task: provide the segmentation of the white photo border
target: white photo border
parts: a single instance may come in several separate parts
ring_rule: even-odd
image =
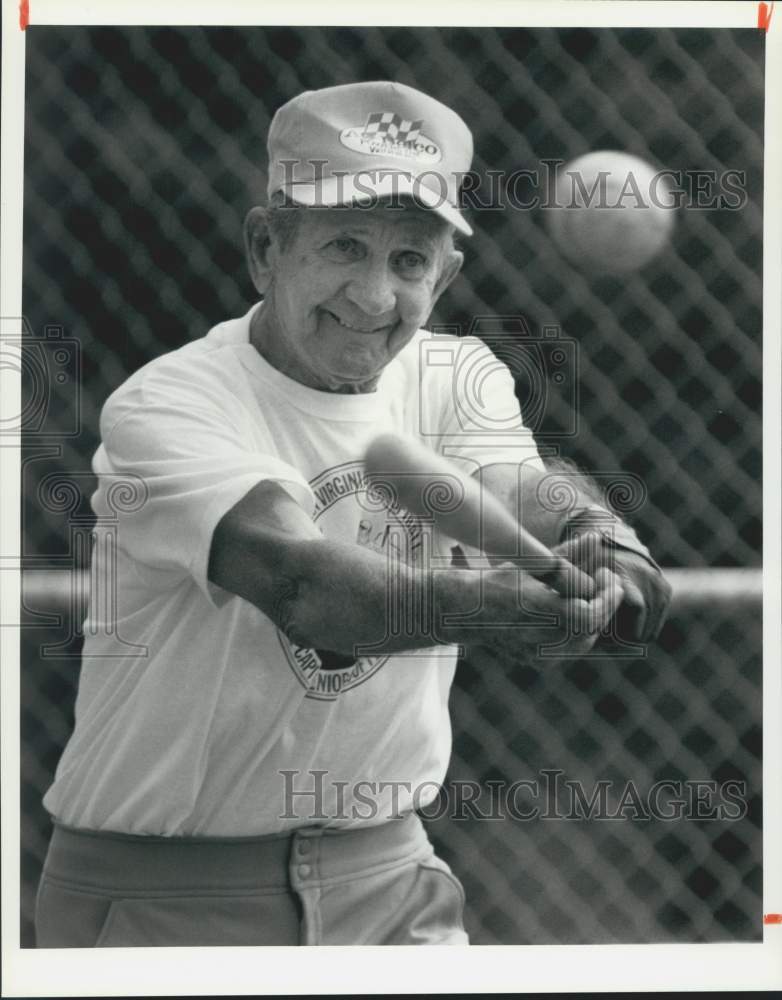
[[[320,948],[316,949],[258,948],[40,950],[19,948],[19,847],[20,825],[19,742],[19,654],[17,629],[0,627],[2,663],[2,992],[4,996],[89,996],[321,994],[420,992],[567,992],[717,989],[765,990],[782,987],[782,924],[766,924],[762,943],[451,947],[434,953],[428,948]],[[511,0],[437,3],[337,2],[325,5],[309,0],[292,5],[261,5],[255,0],[103,0],[29,0],[32,25],[369,25],[480,25],[528,27],[757,27],[759,3],[637,2],[518,2]],[[778,774],[782,755],[782,674],[779,670],[782,633],[780,428],[782,355],[780,275],[782,271],[782,202],[778,186],[782,171],[782,9],[772,18],[766,41],[765,97],[763,350],[764,354],[764,492],[763,713],[764,913],[782,913],[782,791]],[[21,316],[25,36],[19,25],[19,4],[3,4],[2,127],[2,273],[0,285],[0,317]],[[7,439],[0,451],[0,550],[7,556],[20,552],[19,442]],[[0,574],[0,613],[3,622],[19,621],[19,573],[8,569]],[[19,381],[3,375],[2,413],[20,413]]]

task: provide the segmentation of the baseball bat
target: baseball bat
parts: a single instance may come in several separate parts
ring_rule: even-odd
[[[594,592],[594,582],[565,559],[553,553],[521,525],[494,495],[482,489],[479,483],[452,463],[414,440],[393,434],[381,434],[370,443],[364,461],[368,483],[381,488],[386,483],[401,504],[414,513],[429,516],[445,534],[491,555],[520,565],[533,576],[566,597],[591,597]]]

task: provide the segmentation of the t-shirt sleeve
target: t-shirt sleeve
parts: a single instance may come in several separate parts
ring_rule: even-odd
[[[190,575],[213,604],[219,606],[232,596],[207,580],[212,535],[218,522],[251,488],[264,479],[279,482],[308,513],[314,509],[314,498],[306,479],[293,467],[253,441],[237,403],[203,385],[185,385],[167,376],[152,377],[118,401],[109,401],[101,416],[102,443],[92,465],[99,479],[92,506],[97,514],[117,516],[117,544],[145,570],[156,572],[169,586]],[[133,502],[117,504],[123,479]]]
[[[440,367],[435,390],[440,400],[440,451],[471,475],[479,468],[498,463],[528,464],[537,469],[544,469],[533,434],[524,424],[510,369],[477,337],[470,336],[462,338],[453,338],[448,346],[450,364]]]

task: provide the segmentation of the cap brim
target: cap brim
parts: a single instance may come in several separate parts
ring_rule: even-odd
[[[472,235],[473,231],[459,210],[444,198],[442,191],[434,190],[409,173],[383,170],[374,172],[369,171],[353,175],[325,177],[314,183],[293,182],[281,188],[285,195],[298,204],[309,206],[335,207],[339,205],[370,204],[380,198],[397,197],[410,197],[419,205],[438,214],[465,235]]]

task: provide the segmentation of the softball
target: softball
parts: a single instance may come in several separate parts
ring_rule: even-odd
[[[603,274],[629,273],[644,266],[660,253],[669,242],[674,225],[674,211],[671,185],[667,176],[639,157],[620,151],[603,150],[586,154],[561,167],[557,173],[556,190],[556,206],[546,210],[549,232],[559,251],[582,271]]]

